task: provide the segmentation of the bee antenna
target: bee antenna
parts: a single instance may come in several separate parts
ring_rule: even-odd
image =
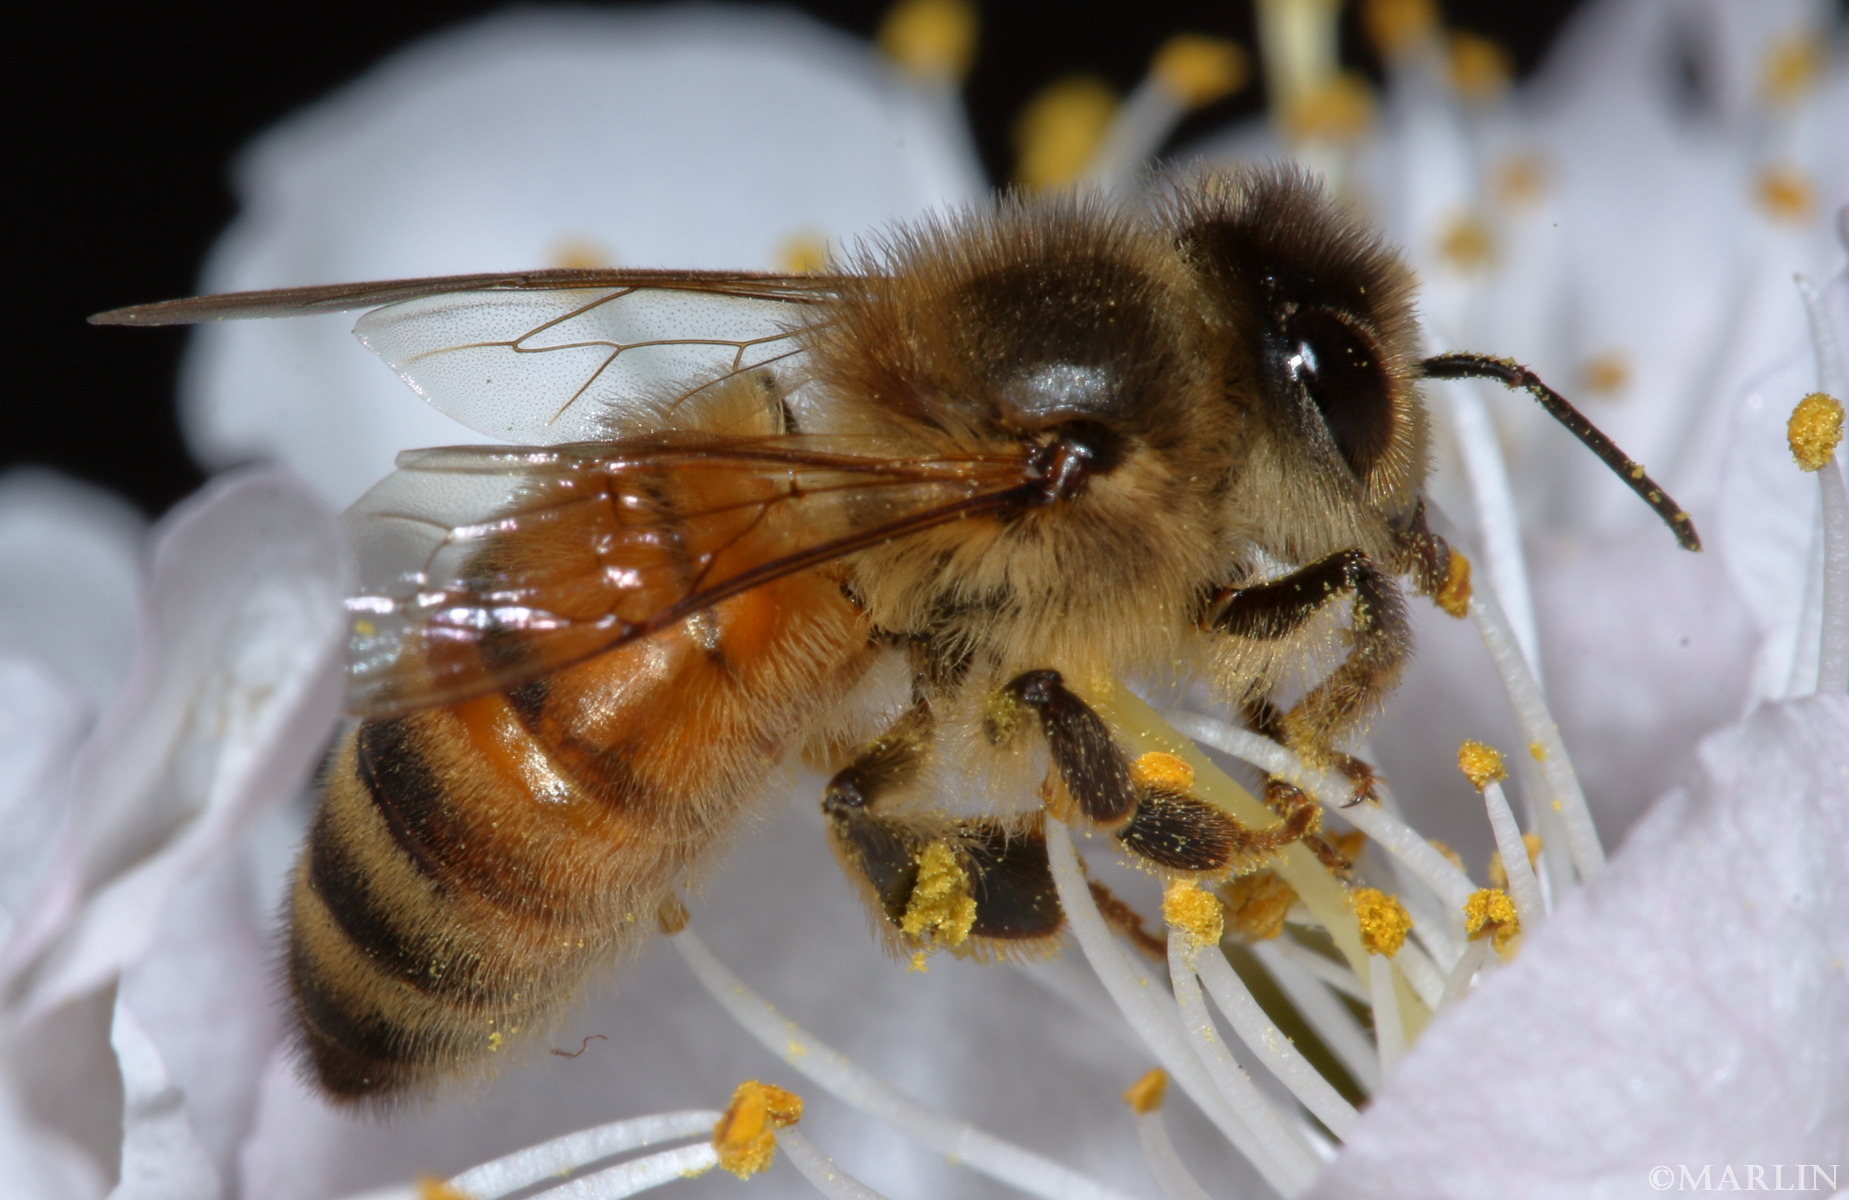
[[[1482,378],[1497,381],[1512,390],[1525,390],[1627,484],[1672,529],[1681,548],[1692,551],[1701,550],[1701,541],[1689,515],[1647,474],[1642,466],[1630,458],[1566,398],[1543,382],[1532,370],[1513,361],[1470,353],[1450,353],[1425,358],[1421,364],[1422,377],[1436,379]]]

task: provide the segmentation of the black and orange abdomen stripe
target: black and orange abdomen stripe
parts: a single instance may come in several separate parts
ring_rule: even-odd
[[[425,1087],[441,1076],[489,1064],[508,1042],[549,1022],[591,972],[654,928],[658,907],[698,857],[722,840],[771,767],[858,675],[868,654],[862,620],[829,577],[811,571],[734,597],[668,630],[528,684],[451,706],[358,723],[344,732],[327,765],[322,805],[295,876],[288,966],[305,1059],[323,1090],[340,1100],[386,1099]]]

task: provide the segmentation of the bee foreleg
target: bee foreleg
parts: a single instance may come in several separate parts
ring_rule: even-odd
[[[1469,561],[1464,555],[1454,552],[1444,538],[1429,529],[1424,501],[1420,499],[1406,519],[1394,526],[1395,547],[1392,566],[1400,573],[1411,577],[1418,592],[1431,598],[1441,610],[1454,617],[1461,618],[1467,615],[1470,596]]]
[[[1330,602],[1351,597],[1351,645],[1348,655],[1327,677],[1286,712],[1272,714],[1258,730],[1291,747],[1315,765],[1340,769],[1355,782],[1357,799],[1369,796],[1377,779],[1368,765],[1334,750],[1334,742],[1359,718],[1372,711],[1394,684],[1410,649],[1410,634],[1402,596],[1394,581],[1359,549],[1351,549],[1325,557],[1283,577],[1245,588],[1221,592],[1204,622],[1205,627],[1256,640],[1276,640],[1297,633]]]

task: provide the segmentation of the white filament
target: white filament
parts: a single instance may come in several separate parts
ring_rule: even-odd
[[[1454,427],[1475,506],[1489,583],[1500,599],[1529,670],[1540,680],[1538,629],[1530,585],[1522,549],[1520,525],[1506,464],[1481,393],[1483,383],[1448,388]]]
[[[1488,817],[1508,883],[1508,890],[1524,932],[1538,928],[1546,914],[1539,881],[1530,862],[1522,835],[1499,782],[1489,781],[1482,791]]]
[[[1489,938],[1485,937],[1468,943],[1451,971],[1438,1007],[1439,1012],[1451,1006],[1469,994],[1475,976],[1484,964],[1490,943]]]
[[[1220,1037],[1203,1000],[1194,972],[1186,961],[1188,950],[1184,936],[1171,935],[1169,942],[1169,967],[1182,1022],[1194,1038],[1192,1048],[1223,1098],[1250,1128],[1278,1161],[1299,1160],[1312,1153],[1282,1119]]]
[[[1184,1030],[1180,1012],[1160,984],[1128,963],[1093,901],[1065,824],[1050,820],[1046,835],[1050,865],[1065,915],[1084,954],[1127,1022],[1132,1026],[1169,1075],[1273,1187],[1288,1196],[1303,1191],[1319,1167],[1306,1147],[1290,1159],[1279,1161],[1274,1147],[1263,1143],[1256,1132],[1235,1112],[1216,1086],[1195,1050],[1193,1037]]]
[[[1406,1049],[1405,1035],[1394,981],[1391,959],[1372,953],[1369,957],[1369,984],[1376,1041],[1383,1076],[1389,1074]]]
[[[1824,560],[1822,612],[1817,690],[1824,693],[1849,691],[1849,495],[1845,491],[1844,476],[1838,463],[1833,457],[1817,472],[1822,499],[1823,556]]]
[[[790,1127],[775,1132],[777,1142],[795,1168],[828,1200],[885,1200],[884,1195],[838,1168],[831,1159],[824,1155],[796,1128]]]
[[[1203,948],[1191,966],[1215,1004],[1247,1047],[1261,1059],[1286,1088],[1338,1138],[1347,1138],[1357,1117],[1356,1111],[1312,1065],[1267,1016],[1217,948]],[[1171,934],[1171,974],[1175,975],[1177,946],[1186,939]]]
[[[712,1110],[690,1110],[637,1117],[576,1132],[543,1142],[469,1169],[449,1180],[450,1185],[476,1200],[497,1200],[541,1181],[565,1175],[589,1163],[627,1151],[691,1137],[709,1137],[721,1114]]]
[[[1346,788],[1309,769],[1294,753],[1272,740],[1200,714],[1175,712],[1169,719],[1175,729],[1196,741],[1240,759],[1309,792],[1325,806],[1368,835],[1435,891],[1444,902],[1460,910],[1474,889],[1467,877],[1404,821],[1368,802],[1343,808],[1352,799]]]
[[[1084,174],[1084,183],[1110,190],[1120,189],[1131,183],[1142,168],[1154,159],[1158,151],[1186,114],[1186,109],[1176,101],[1172,93],[1153,78],[1145,78],[1129,95],[1115,113]]]
[[[661,1185],[701,1174],[717,1165],[717,1154],[709,1140],[624,1162],[539,1193],[546,1200],[621,1200]]]
[[[1538,686],[1514,642],[1514,638],[1492,593],[1481,589],[1471,597],[1469,609],[1526,738],[1540,749],[1539,766],[1565,829],[1568,851],[1582,880],[1591,880],[1606,866],[1604,852],[1583,793],[1559,733]]]
[[[705,988],[743,1029],[774,1055],[842,1101],[881,1120],[955,1161],[1029,1194],[1055,1200],[1128,1200],[1122,1194],[1051,1160],[989,1134],[962,1121],[917,1102],[795,1025],[733,975],[688,928],[668,938]]]
[[[1139,1140],[1151,1172],[1167,1200],[1210,1200],[1209,1195],[1195,1179],[1176,1154],[1159,1109],[1136,1113],[1135,1120]]]
[[[1322,982],[1306,973],[1298,963],[1282,953],[1288,945],[1276,939],[1255,944],[1251,949],[1300,1014],[1363,1090],[1370,1093],[1378,1089],[1382,1080],[1377,1052],[1354,1014]]]

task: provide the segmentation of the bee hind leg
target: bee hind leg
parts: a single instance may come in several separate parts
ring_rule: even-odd
[[[920,702],[832,777],[822,803],[832,849],[851,880],[856,882],[893,949],[916,956],[939,947],[982,959],[1036,953],[1053,946],[1064,920],[1051,874],[1039,812],[1017,821],[957,818],[893,802],[896,796],[915,781],[936,725],[928,707]]]

